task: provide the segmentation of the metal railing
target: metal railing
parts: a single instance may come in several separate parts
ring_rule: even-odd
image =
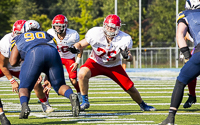
[[[178,68],[181,68],[184,64],[185,63],[177,59],[176,58],[176,48],[174,47],[159,47],[157,48],[141,48],[141,68],[176,68],[176,60],[178,60]],[[139,68],[139,48],[133,48],[129,50],[131,51],[131,53],[133,56],[133,61],[131,62],[126,62],[127,64],[127,68]],[[83,53],[81,60],[80,67],[86,61],[89,56],[91,52],[91,50],[84,50]],[[190,48],[191,50],[194,48]]]

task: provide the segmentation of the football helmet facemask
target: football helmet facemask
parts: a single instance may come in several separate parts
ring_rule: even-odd
[[[12,31],[13,35],[13,37],[14,37],[22,33],[23,33],[23,26],[26,21],[27,20],[17,20],[13,25]]]
[[[58,15],[57,15],[53,18],[52,23],[52,27],[55,31],[56,33],[60,34],[65,32],[67,28],[68,21],[66,17],[64,15],[60,14]],[[58,32],[55,28],[55,26],[60,26],[61,28]]]
[[[185,7],[185,9],[196,9],[200,8],[200,1],[198,0],[186,0]]]
[[[27,21],[26,21],[23,27],[23,31],[24,29],[23,33],[29,31],[40,30],[40,25],[37,21],[33,20],[29,20]]]
[[[119,32],[119,31],[121,27],[121,20],[117,15],[111,14],[109,15],[104,19],[103,26],[104,31],[105,35],[111,38],[115,37]],[[115,32],[108,31],[107,26],[110,27],[115,28]]]

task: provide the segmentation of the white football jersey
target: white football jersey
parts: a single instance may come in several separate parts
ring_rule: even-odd
[[[0,51],[3,56],[7,58],[11,57],[10,56],[10,52],[11,42],[14,37],[13,37],[12,33],[9,33],[5,35],[0,41]],[[16,67],[12,67],[9,62],[7,66],[7,67],[9,70],[16,71],[20,71],[21,67],[21,66]]]
[[[78,32],[74,30],[67,28],[66,33],[66,35],[64,39],[62,40],[59,39],[57,35],[57,34],[53,28],[50,29],[46,32],[49,33],[51,35],[56,39],[57,43],[57,48],[61,58],[70,59],[74,58],[75,56],[75,54],[73,54],[69,51],[67,49],[68,47],[72,47],[75,43],[79,42],[80,37],[79,36]]]
[[[99,64],[106,67],[113,67],[119,65],[121,65],[120,51],[119,47],[120,48],[123,50],[127,47],[130,49],[131,48],[133,43],[130,35],[127,34],[121,31],[119,31],[118,35],[114,37],[110,44],[108,43],[103,30],[103,27],[94,27],[87,32],[85,38],[87,42],[91,45],[92,49],[92,51],[90,55],[90,58],[97,62]]]

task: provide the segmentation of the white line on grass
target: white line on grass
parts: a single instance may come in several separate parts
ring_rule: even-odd
[[[155,90],[153,89],[158,90],[173,90],[174,88],[173,87],[169,88],[171,87],[165,88],[166,87],[161,88],[157,87],[158,88],[153,88],[147,87],[149,88],[136,88],[139,90],[143,89],[146,90]],[[105,88],[89,88],[89,91],[94,90],[98,90],[99,91],[103,90],[104,91],[109,89],[112,90],[122,90],[122,88],[118,87],[120,88],[109,88],[103,87]],[[6,92],[4,91],[8,91],[12,92],[12,90],[0,90],[1,91]],[[196,87],[196,89],[200,89],[200,87]],[[185,90],[189,89],[187,87],[186,86]]]
[[[119,99],[117,98],[122,99],[124,99],[122,98],[127,99],[132,98],[129,96],[116,97],[112,97],[110,96],[108,97],[89,97],[89,99],[114,99],[112,98]],[[142,98],[171,98],[171,96],[142,96]],[[54,100],[67,99],[66,97],[52,97],[54,98],[49,98],[50,101],[51,99]],[[1,100],[19,100],[19,98],[1,98]],[[31,98],[31,100],[38,100],[38,98]],[[188,98],[188,96],[183,96],[184,98]],[[196,96],[196,97],[200,97],[200,96]]]
[[[95,107],[96,106],[138,106],[138,104],[134,103],[128,103],[122,104],[117,103],[113,104],[90,104],[90,105]],[[19,111],[21,110],[20,106],[21,108],[20,104],[16,104],[8,105],[4,104],[4,110],[11,111]],[[42,110],[41,105],[35,104],[37,105],[29,104],[29,107],[36,112],[41,111],[42,111]],[[51,104],[52,107],[58,112],[63,111],[63,110],[56,110],[57,109],[53,107],[55,107],[57,106],[58,107],[69,107],[72,105],[70,104]],[[159,105],[164,106],[168,106],[171,104],[169,103],[148,103],[150,105],[157,106]],[[195,103],[195,105],[200,105],[200,103]],[[69,110],[64,110],[66,111],[71,111]],[[182,106],[184,103],[181,103]],[[40,109],[41,109],[41,110],[37,110]]]
[[[121,91],[123,92],[90,92],[88,93],[89,95],[94,94],[126,94],[128,93]],[[172,91],[149,91],[145,92],[138,92],[141,93],[163,93],[161,94],[166,93],[172,93]],[[0,94],[1,95],[8,95],[6,96],[10,95],[8,96],[13,95],[18,95],[15,93],[11,94]],[[57,93],[54,93],[52,92],[48,95],[57,95]],[[195,91],[195,93],[200,93],[200,91]],[[35,95],[34,91],[33,93],[32,91],[31,95]],[[184,93],[188,93],[188,91],[184,91]],[[185,95],[184,97],[186,97]]]

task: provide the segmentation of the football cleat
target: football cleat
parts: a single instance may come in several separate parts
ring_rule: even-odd
[[[80,112],[80,105],[78,97],[78,95],[73,93],[73,94],[70,95],[70,99],[72,108],[72,113],[73,117],[78,117]]]
[[[195,104],[196,102],[196,96],[191,96],[193,95],[188,94],[189,98],[188,99],[183,106],[183,108],[190,108],[194,102]]]
[[[8,120],[4,113],[0,115],[1,125],[11,125],[10,121]]]
[[[174,125],[174,118],[171,118],[171,119],[167,117],[163,122],[158,124],[159,125]]]
[[[48,102],[49,101],[42,103],[41,102],[43,112],[50,113],[54,111],[54,110],[50,105]]]
[[[21,107],[21,112],[19,116],[19,119],[28,119],[28,115],[29,115],[31,111],[27,103],[28,102],[24,102]]]
[[[77,92],[78,98],[80,103],[82,103],[82,97],[80,91],[78,94]]]
[[[140,105],[140,109],[143,111],[156,111],[156,108],[152,107],[154,106],[150,106],[146,104],[144,105]]]
[[[90,106],[89,102],[84,102],[86,103],[82,103],[80,107],[80,110],[83,111],[86,109],[88,109]]]

